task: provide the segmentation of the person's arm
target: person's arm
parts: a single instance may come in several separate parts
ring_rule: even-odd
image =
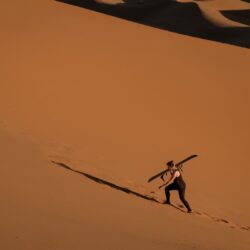
[[[174,174],[173,176],[172,174],[172,176],[167,182],[160,186],[159,185],[159,189],[165,186],[167,186],[173,182],[175,178],[179,176],[180,174],[177,170]]]
[[[161,176],[162,181],[164,181],[165,183],[164,175],[168,176],[167,175],[168,170],[163,174]]]

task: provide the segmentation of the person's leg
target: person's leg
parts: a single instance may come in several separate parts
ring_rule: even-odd
[[[190,212],[192,211],[192,210],[189,204],[185,198],[185,186],[183,187],[179,187],[179,188],[178,190],[180,199],[187,209],[189,213]]]
[[[177,190],[177,188],[175,184],[173,183],[169,185],[165,188],[166,202],[168,204],[170,204],[170,190]]]

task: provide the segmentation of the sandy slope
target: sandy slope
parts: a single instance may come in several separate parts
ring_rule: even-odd
[[[1,3],[1,82],[0,103],[1,123],[0,142],[2,154],[1,161],[1,249],[138,249],[173,249],[246,249],[249,245],[249,232],[240,227],[250,225],[249,181],[248,155],[249,151],[249,94],[249,50],[171,33],[56,2],[27,0]],[[186,215],[180,211],[107,186],[103,181],[161,200],[165,197],[157,189],[158,183],[146,184],[147,177],[163,169],[165,160],[174,159],[179,160],[193,152],[201,156],[187,165],[184,174],[188,185],[187,196],[194,209],[200,214]],[[72,168],[98,178],[98,183],[83,175],[50,163],[51,159],[66,164]],[[174,203],[179,204],[175,196]]]
[[[222,223],[216,223],[205,217],[201,218],[184,214],[173,209],[142,200],[92,182],[85,178],[66,172],[62,169],[58,169],[48,163],[46,157],[35,144],[25,142],[20,138],[13,137],[1,132],[1,141],[0,145],[2,154],[1,161],[1,225],[0,229],[1,235],[0,245],[2,249],[98,249],[167,249],[220,249],[246,249],[249,245],[249,232],[232,229]]]
[[[202,1],[198,1],[180,2],[172,0],[159,0],[155,1],[151,0],[127,0],[121,3],[111,1],[79,0],[56,0],[59,2],[80,7],[101,13],[106,14],[152,27],[192,36],[235,45],[250,48],[250,43],[249,39],[250,35],[250,26],[249,10],[239,10],[229,11],[210,6]]]

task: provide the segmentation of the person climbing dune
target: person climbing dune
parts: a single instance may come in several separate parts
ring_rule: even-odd
[[[166,200],[165,204],[171,204],[170,201],[170,191],[173,190],[178,190],[180,200],[181,200],[184,205],[187,209],[187,212],[191,214],[192,210],[189,204],[185,198],[185,193],[186,185],[179,170],[178,169],[175,165],[173,161],[168,161],[170,162],[167,162],[168,171],[165,173],[167,176],[167,172],[170,172],[171,176],[171,178],[165,183],[158,188],[161,188],[165,186],[166,186],[165,190]],[[165,181],[164,178],[164,176],[162,176],[163,181]]]

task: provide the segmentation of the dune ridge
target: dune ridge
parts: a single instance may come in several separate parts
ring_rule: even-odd
[[[248,48],[250,47],[250,43],[249,39],[250,35],[250,28],[245,22],[241,23],[239,18],[237,20],[229,19],[220,12],[217,8],[204,4],[206,2],[194,1],[190,1],[180,2],[171,0],[167,1],[148,1],[144,0],[140,4],[137,0],[133,1],[125,1],[122,3],[113,3],[109,2],[105,3],[104,1],[98,2],[94,0],[56,0],[59,2],[74,5],[117,17],[121,18],[142,24],[183,34],[230,44],[241,46]]]
[[[249,0],[246,0],[244,3],[244,0],[178,0],[178,2],[195,2],[199,4],[201,6],[208,6],[215,9],[219,11],[226,10],[245,10],[249,9],[249,5],[246,2]]]

